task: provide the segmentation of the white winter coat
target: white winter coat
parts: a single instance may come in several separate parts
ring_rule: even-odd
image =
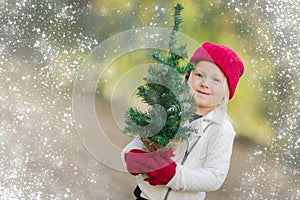
[[[175,175],[166,186],[162,185],[154,186],[150,185],[147,181],[144,181],[144,177],[141,175],[136,176],[138,186],[139,186],[142,191],[142,196],[150,200],[164,200],[168,189],[172,188],[168,195],[168,200],[200,200],[205,199],[206,192],[217,190],[223,184],[228,173],[232,151],[232,149],[235,133],[229,118],[225,112],[223,112],[219,109],[215,109],[203,117],[193,121],[187,125],[197,128],[198,133],[192,135],[178,146],[174,152],[175,156],[171,158],[177,163]],[[142,149],[146,151],[146,149],[139,137],[136,137],[123,149],[121,157],[124,164],[126,167],[125,158],[125,154],[134,148]],[[191,146],[195,143],[198,137],[200,138],[188,156],[184,164],[181,165],[185,152],[190,150]],[[202,131],[208,126],[205,132]]]

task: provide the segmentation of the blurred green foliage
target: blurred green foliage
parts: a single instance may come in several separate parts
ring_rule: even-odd
[[[248,32],[249,27],[243,24],[243,22],[237,23],[233,21],[234,13],[225,6],[226,2],[210,1],[184,1],[183,4],[185,8],[182,14],[183,20],[183,26],[181,32],[198,41],[200,44],[205,41],[210,41],[226,45],[237,51],[245,63],[246,72],[238,88],[235,96],[229,105],[229,112],[233,120],[239,136],[244,136],[263,144],[267,144],[272,136],[272,130],[267,118],[262,111],[260,92],[255,89],[259,87],[260,82],[257,76],[251,75],[251,70],[264,62],[258,59],[256,66],[251,66],[251,52],[255,57],[255,47],[248,46],[249,35],[244,36],[243,32]],[[172,20],[171,12],[173,7],[177,1],[168,1],[168,3],[155,1],[151,2],[147,2],[135,1],[128,3],[117,1],[101,4],[100,1],[95,1],[99,12],[105,12],[100,10],[107,7],[107,10],[117,10],[117,13],[122,12],[123,17],[119,18],[118,15],[114,17],[110,16],[111,24],[107,29],[112,34],[128,29],[146,26],[153,26],[158,27],[171,28]],[[141,51],[123,56],[114,62],[109,68],[108,72],[103,76],[106,81],[102,91],[109,100],[111,91],[120,76],[130,69],[141,64],[151,62],[148,57],[149,50]],[[195,50],[190,48],[190,54]],[[120,4],[124,7],[120,9]],[[268,71],[262,73],[268,73]]]
[[[209,41],[226,45],[234,49],[242,58],[245,64],[246,72],[239,85],[234,99],[229,104],[229,112],[232,118],[236,128],[238,136],[244,136],[263,144],[267,144],[272,136],[272,129],[264,112],[266,111],[261,102],[262,97],[261,91],[257,90],[262,82],[260,76],[267,76],[270,71],[257,66],[265,65],[266,60],[260,60],[256,50],[256,42],[249,42],[249,40],[255,41],[259,35],[253,29],[262,25],[257,23],[258,19],[265,20],[259,15],[255,15],[245,12],[244,18],[238,19],[234,12],[235,6],[230,4],[232,1],[225,1],[194,0],[190,1],[180,1],[185,8],[182,14],[183,22],[183,26],[181,32],[201,43],[205,41]],[[172,20],[172,12],[173,6],[179,1],[132,1],[116,0],[110,1],[94,0],[90,2],[91,8],[89,13],[83,14],[79,19],[81,28],[75,30],[81,30],[87,36],[100,42],[115,34],[133,28],[150,27],[156,27],[171,28]],[[148,58],[150,50],[141,50],[138,52],[133,52],[125,55],[114,61],[103,76],[99,82],[99,89],[97,92],[104,98],[108,100],[111,98],[111,92],[121,76],[136,66],[153,61]],[[190,55],[195,49],[189,49]],[[268,30],[268,26],[261,27]],[[253,73],[253,70],[260,72]]]
[[[10,8],[1,10],[1,24],[7,24],[5,36],[6,47],[10,52],[8,56],[12,59],[16,58],[31,62],[34,68],[43,68],[42,75],[53,80],[54,86],[62,88],[72,88],[78,69],[92,50],[103,41],[113,35],[129,29],[148,27],[154,27],[171,28],[173,6],[177,3],[182,3],[185,8],[182,14],[183,24],[181,32],[199,42],[209,41],[229,46],[237,52],[244,62],[246,71],[239,84],[234,98],[229,102],[229,111],[237,131],[238,136],[243,136],[267,146],[272,142],[271,138],[276,138],[283,126],[291,126],[290,122],[285,112],[293,112],[294,106],[293,88],[285,86],[292,81],[298,82],[296,75],[287,77],[290,62],[284,61],[277,65],[278,61],[268,51],[272,43],[281,38],[275,38],[270,20],[271,16],[258,9],[264,5],[265,1],[195,0],[170,0],[166,1],[156,0],[151,1],[133,0],[72,0],[45,0],[41,1],[33,0],[24,3],[31,4],[24,8],[24,12],[10,12],[10,10],[16,10],[14,1],[8,3]],[[121,76],[136,66],[151,62],[149,54],[153,50],[146,49],[128,53],[115,60],[107,69],[104,75],[99,78],[98,96],[109,101],[114,86]],[[277,105],[282,104],[290,100],[291,105],[282,107]],[[297,140],[296,131],[291,129],[294,139]],[[286,137],[282,142],[288,144],[290,138]],[[190,54],[195,50],[188,47]],[[290,149],[288,145],[284,151]],[[278,119],[279,123],[273,123]]]

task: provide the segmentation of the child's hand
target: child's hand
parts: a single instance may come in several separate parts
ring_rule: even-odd
[[[154,185],[165,185],[172,179],[175,174],[176,170],[176,163],[169,157],[174,155],[172,151],[164,151],[166,152],[161,152],[150,159],[145,163],[148,167],[148,171],[146,173],[149,178],[144,179],[144,180],[149,182],[149,184]]]
[[[144,180],[147,181],[152,185],[160,185],[167,184],[174,175],[176,170],[176,164],[170,157],[174,156],[173,151],[170,149],[166,151],[148,152],[138,149],[133,149],[127,153],[125,158],[127,165],[127,169],[132,175],[145,174],[149,177]]]
[[[129,171],[132,175],[136,175],[135,176],[139,174],[147,171],[146,167],[142,164],[146,161],[144,160],[148,160],[148,152],[142,151],[144,150],[137,149],[133,149],[127,153],[125,157],[125,159],[127,167],[128,173]]]

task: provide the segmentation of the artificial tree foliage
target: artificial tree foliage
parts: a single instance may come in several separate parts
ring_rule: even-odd
[[[178,3],[174,8],[174,25],[170,34],[169,46],[169,50],[165,56],[160,52],[156,50],[150,56],[160,64],[160,68],[150,65],[146,77],[143,78],[144,84],[137,88],[137,96],[141,98],[143,102],[147,104],[149,109],[145,112],[133,107],[129,108],[125,115],[126,119],[125,133],[134,136],[139,135],[147,148],[151,151],[155,151],[164,147],[168,148],[172,147],[174,143],[179,142],[187,137],[195,131],[185,125],[191,119],[195,112],[193,107],[194,99],[191,93],[188,84],[184,81],[183,76],[188,72],[193,70],[193,65],[185,60],[188,58],[187,49],[186,45],[177,45],[177,35],[182,23],[181,11],[184,9],[182,5]]]

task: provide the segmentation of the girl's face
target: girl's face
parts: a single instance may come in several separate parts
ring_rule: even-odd
[[[218,67],[218,66],[213,63],[206,61],[200,61],[196,63],[195,68],[191,75],[191,88],[195,98],[196,109],[198,114],[204,115],[212,110],[221,103],[225,96],[225,87],[228,87],[225,81],[225,77],[222,71]]]

